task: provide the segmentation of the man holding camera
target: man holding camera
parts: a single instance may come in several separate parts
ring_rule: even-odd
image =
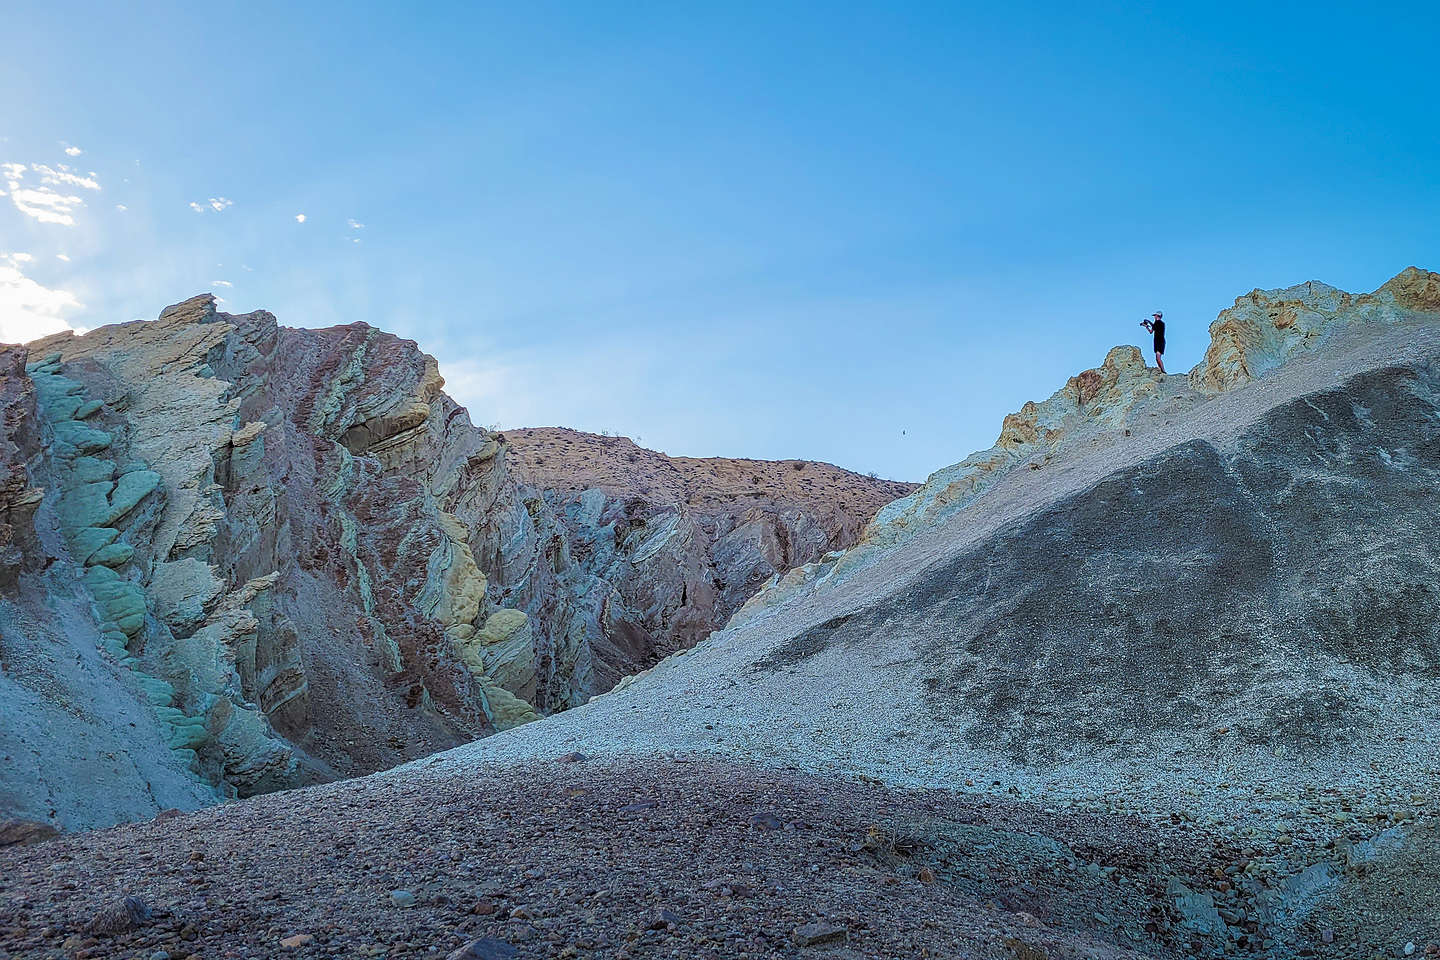
[[[1156,363],[1159,370],[1162,375],[1166,374],[1163,362],[1163,355],[1165,348],[1165,325],[1162,312],[1157,310],[1150,319],[1142,320],[1140,324],[1153,334],[1153,345]]]

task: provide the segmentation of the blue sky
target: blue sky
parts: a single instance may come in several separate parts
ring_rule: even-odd
[[[912,480],[994,442],[1003,414],[1052,392],[1119,342],[1144,343],[1139,317],[1165,309],[1172,373],[1198,362],[1214,315],[1247,290],[1315,279],[1368,291],[1411,263],[1440,270],[1440,88],[1433,47],[1440,23],[1435,5],[1214,4],[432,4],[122,4],[57,2],[11,8],[0,50],[0,334],[146,318],[196,292],[213,289],[231,312],[270,308],[286,325],[317,326],[363,320],[422,343],[477,422],[619,431],[672,454],[815,458]]]

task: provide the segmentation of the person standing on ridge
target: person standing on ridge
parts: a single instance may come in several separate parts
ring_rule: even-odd
[[[1153,334],[1153,346],[1157,367],[1162,375],[1167,375],[1163,363],[1163,355],[1165,348],[1165,327],[1162,311],[1157,311],[1152,315],[1152,319],[1142,320],[1140,324]]]

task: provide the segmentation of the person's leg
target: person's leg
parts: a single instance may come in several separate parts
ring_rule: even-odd
[[[1166,372],[1163,363],[1163,355],[1158,353],[1155,356],[1158,369],[1163,376]]]

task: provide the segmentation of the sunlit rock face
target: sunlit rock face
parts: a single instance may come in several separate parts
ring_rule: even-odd
[[[0,352],[4,430],[0,435],[0,682],[13,690],[0,705],[0,749],[22,760],[0,766],[0,813],[77,828],[380,769],[575,706],[673,650],[701,639],[775,572],[855,537],[888,488],[874,480],[869,512],[740,510],[721,531],[708,512],[650,502],[643,519],[603,496],[593,523],[572,512],[569,491],[551,496],[516,477],[506,437],[477,427],[445,391],[435,361],[414,345],[361,323],[321,330],[281,328],[270,313],[224,314],[204,295],[167,308],[157,319],[62,335]],[[618,565],[598,560],[596,537],[618,551]]]
[[[202,296],[166,309],[156,322],[124,324],[5,349],[2,401],[7,412],[0,452],[0,625],[4,629],[5,677],[30,698],[5,698],[1,735],[7,752],[25,759],[0,771],[0,802],[8,811],[76,828],[383,767],[526,721],[589,695],[589,651],[554,645],[546,627],[569,609],[537,521],[505,466],[502,446],[443,394],[435,362],[408,343],[360,324],[321,331],[281,329],[267,312],[229,317]],[[74,740],[56,738],[42,714],[69,709]],[[88,739],[119,722],[124,718],[112,751]],[[46,670],[72,646],[84,669]]]

